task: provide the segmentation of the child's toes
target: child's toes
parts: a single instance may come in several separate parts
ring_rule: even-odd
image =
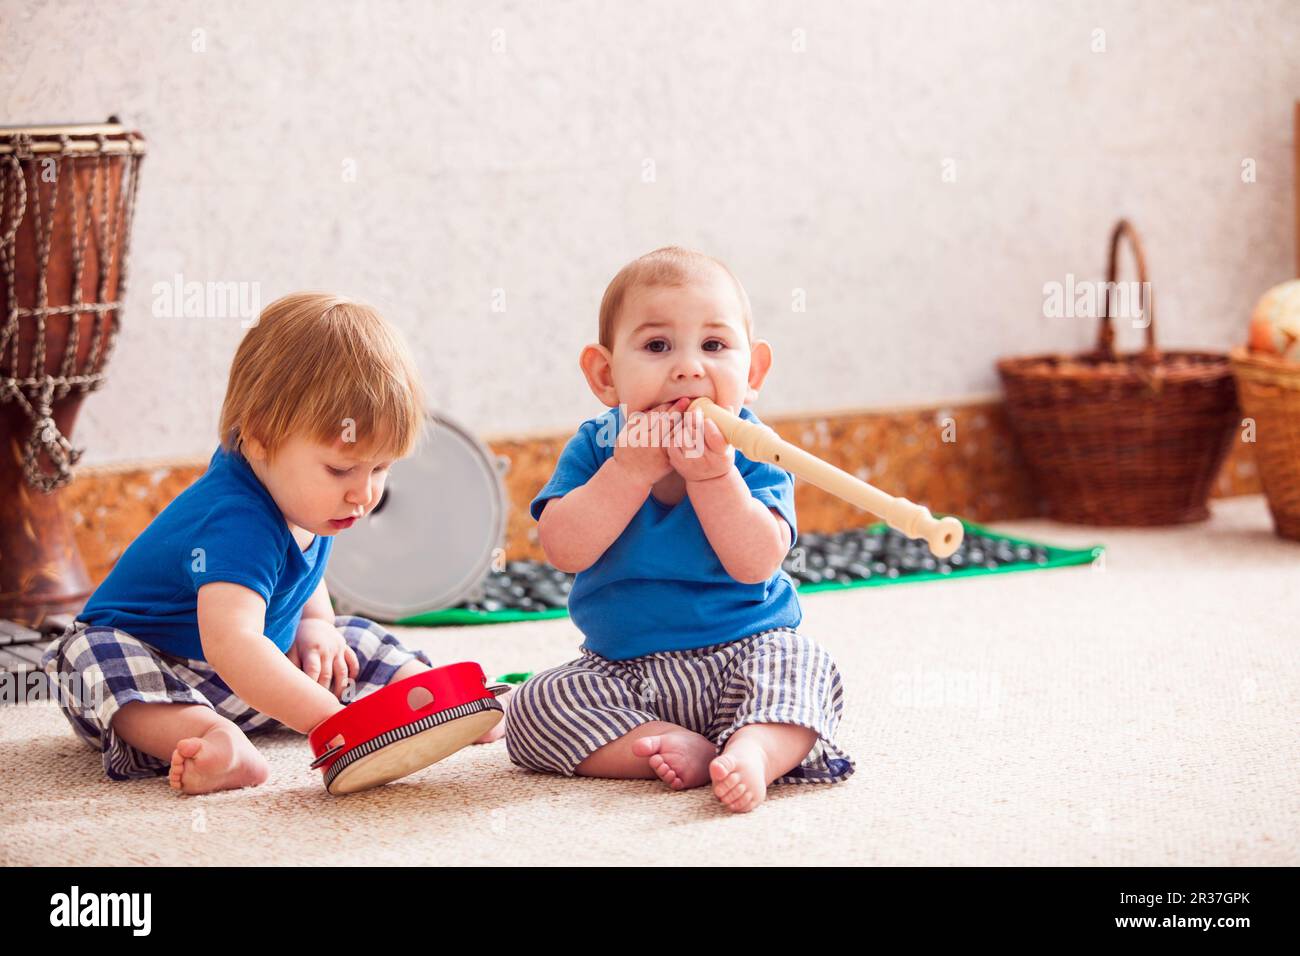
[[[649,764],[656,774],[662,781],[671,786],[677,779],[677,774],[669,763],[660,754],[652,754],[649,760]]]
[[[731,812],[747,812],[758,806],[765,798],[765,789],[761,775],[755,776],[752,766],[741,766],[735,758],[727,753],[716,758],[709,767],[715,795]]]
[[[721,797],[741,782],[740,774],[736,772],[736,766],[735,759],[726,753],[715,758],[709,765],[709,772],[714,785],[715,794]]]
[[[753,809],[757,804],[753,794],[746,792],[740,796],[724,802],[728,809],[734,812],[747,812]]]
[[[168,774],[170,786],[175,789],[182,790],[184,771],[184,758],[179,755],[179,752],[174,752],[172,764]]]
[[[726,791],[718,795],[720,800],[728,810],[735,812],[745,812],[756,807],[759,801],[755,792],[745,782],[737,782]]]
[[[650,757],[657,754],[660,749],[661,739],[658,735],[654,735],[640,738],[634,741],[632,747],[634,755],[642,757]]]
[[[178,762],[183,767],[184,759],[194,758],[202,747],[204,742],[202,738],[194,737],[182,739],[178,742],[173,755],[173,767],[177,766]]]

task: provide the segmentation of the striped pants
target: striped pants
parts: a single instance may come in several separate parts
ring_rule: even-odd
[[[781,627],[732,642],[692,650],[663,652],[626,660],[610,660],[582,648],[582,657],[536,674],[516,690],[507,709],[505,738],[510,761],[527,769],[571,776],[586,756],[649,721],[671,722],[709,738],[721,753],[730,735],[743,726],[755,723],[793,724],[814,730],[819,737],[805,760],[774,783],[838,783],[854,773],[853,761],[834,744],[833,736],[843,711],[843,694],[840,677],[831,656],[812,639]]]

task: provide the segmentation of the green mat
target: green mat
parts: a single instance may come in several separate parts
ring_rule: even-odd
[[[1009,562],[994,568],[979,567],[955,569],[948,573],[922,570],[905,572],[894,578],[879,575],[847,582],[802,583],[798,588],[800,595],[826,591],[965,577],[1051,568],[1092,563],[1105,549],[1101,545],[1075,550],[1058,548],[1001,534],[975,523],[960,519],[968,535],[981,535],[1014,545],[1045,548],[1047,552],[1047,562]],[[458,608],[448,608],[404,618],[394,623],[410,626],[438,626],[488,624],[550,619],[569,616],[566,608],[556,608],[540,611],[524,611],[505,609],[490,612]],[[867,532],[885,531],[887,527],[883,521],[868,527]]]

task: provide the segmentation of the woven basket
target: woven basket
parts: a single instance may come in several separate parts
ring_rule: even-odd
[[[1041,355],[1003,358],[996,363],[1005,389],[1008,418],[1041,496],[1045,499],[1048,516],[1062,522],[1111,526],[1152,526],[1193,522],[1208,518],[1207,501],[1239,421],[1236,388],[1227,356],[1219,353],[1193,351],[1161,352],[1156,347],[1153,303],[1145,301],[1147,275],[1142,246],[1132,225],[1121,219],[1111,236],[1107,283],[1115,283],[1120,239],[1127,237],[1136,259],[1147,323],[1145,349],[1130,355],[1116,355],[1108,294],[1104,295],[1097,350],[1077,355]]]
[[[1258,470],[1274,521],[1276,533],[1283,538],[1300,541],[1300,365],[1269,356],[1251,353],[1239,346],[1229,353],[1235,376],[1240,403],[1245,415],[1255,422],[1255,450]]]

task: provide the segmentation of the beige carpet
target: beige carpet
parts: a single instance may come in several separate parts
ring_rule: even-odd
[[[337,799],[325,794],[303,738],[287,733],[255,738],[273,766],[272,780],[260,788],[192,798],[173,793],[162,779],[121,783],[103,778],[98,756],[76,740],[52,704],[0,707],[0,864],[768,864],[1295,865],[1300,862],[1300,749],[1298,745],[1300,545],[1275,539],[1262,497],[1218,501],[1209,524],[1160,531],[1092,530],[1039,522],[1001,523],[1003,532],[1068,546],[1109,545],[1104,565],[820,594],[805,597],[805,629],[832,650],[844,673],[848,708],[840,740],[859,768],[848,783],[833,787],[778,787],[755,813],[732,817],[704,789],[674,794],[657,782],[558,779],[524,772],[509,763],[502,742],[467,749],[435,767],[378,790]],[[490,674],[541,668],[574,656],[578,637],[567,620],[477,628],[406,630],[403,637],[440,660],[477,659]]]

